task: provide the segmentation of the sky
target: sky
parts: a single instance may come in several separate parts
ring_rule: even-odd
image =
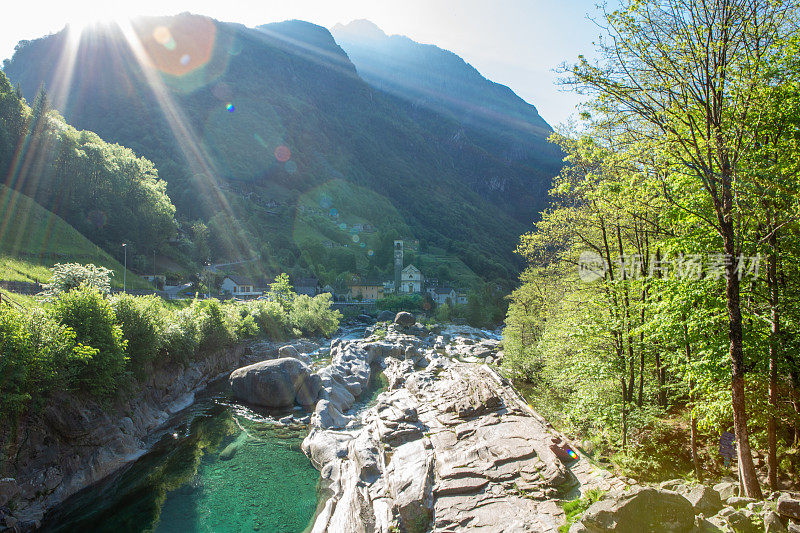
[[[400,34],[422,43],[433,44],[456,53],[491,80],[508,86],[524,99],[538,108],[539,114],[554,127],[575,115],[579,97],[558,87],[556,69],[565,62],[574,62],[579,54],[592,55],[593,45],[601,31],[591,19],[599,15],[595,0],[234,0],[138,0],[132,3],[115,0],[26,0],[4,8],[4,15],[0,20],[0,57],[9,59],[18,40],[35,38],[59,31],[68,22],[75,24],[141,15],[168,15],[188,11],[224,21],[237,22],[250,26],[290,19],[301,19],[330,28],[337,23],[347,23],[356,19],[369,19],[388,34]]]

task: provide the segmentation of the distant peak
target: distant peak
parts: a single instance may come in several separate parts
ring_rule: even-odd
[[[373,39],[375,40],[387,38],[387,35],[374,23],[366,19],[356,19],[345,25],[339,23],[334,26],[332,30],[332,33],[344,34],[363,39]]]

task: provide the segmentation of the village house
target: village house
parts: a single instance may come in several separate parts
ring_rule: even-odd
[[[412,264],[410,264],[402,270],[400,278],[400,288],[399,292],[411,294],[416,293],[421,293],[424,279],[421,271]]]
[[[352,281],[348,286],[350,289],[350,297],[368,301],[372,301],[383,298],[384,292],[384,282],[375,280],[368,280],[360,281]]]
[[[221,287],[221,292],[226,295],[232,296],[238,298],[252,298],[262,295],[261,291],[256,290],[254,282],[250,279],[242,276],[234,275],[229,275],[224,278]]]
[[[457,303],[457,292],[452,288],[443,286],[441,287],[437,287],[429,288],[428,291],[434,302],[440,305],[446,303],[450,305]]]

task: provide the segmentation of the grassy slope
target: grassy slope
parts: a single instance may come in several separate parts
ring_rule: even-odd
[[[49,267],[58,262],[69,262],[92,263],[111,269],[115,274],[112,280],[113,287],[121,287],[123,279],[123,266],[104,251],[90,241],[62,219],[42,207],[27,196],[0,185],[0,212],[4,215],[0,219],[0,279],[5,280],[45,282],[50,276]],[[127,286],[132,289],[151,289],[152,285],[129,271],[127,277]]]

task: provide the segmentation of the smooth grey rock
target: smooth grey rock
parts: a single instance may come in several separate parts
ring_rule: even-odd
[[[394,313],[390,311],[382,311],[378,314],[377,319],[378,322],[383,322],[392,321],[395,317],[395,313]]]
[[[687,499],[675,492],[647,487],[594,503],[587,510],[579,522],[583,529],[579,527],[576,531],[596,532],[615,531],[619,533],[664,532],[675,533],[691,532],[694,526],[694,514],[692,506]]]
[[[307,399],[312,394],[309,387],[313,388],[314,383],[308,384],[310,374],[307,366],[297,359],[293,358],[282,358],[258,363],[237,369],[230,374],[229,380],[234,396],[238,399],[253,404],[273,408],[294,406],[298,392],[302,389],[301,395],[303,399]]]
[[[761,533],[757,527],[753,523],[751,517],[753,514],[746,510],[738,510],[725,517],[725,520],[728,526],[736,533]]]
[[[330,401],[322,399],[318,402],[314,413],[312,416],[312,424],[324,429],[337,428],[343,428],[350,422],[351,418],[342,414]]]
[[[744,497],[734,496],[727,499],[726,502],[727,505],[735,509],[739,509],[745,507],[749,504],[756,502],[755,499]]]
[[[410,313],[402,311],[395,315],[394,320],[394,324],[404,327],[411,327],[415,325],[416,321],[415,317]]]
[[[322,385],[322,378],[317,374],[311,374],[297,390],[295,398],[297,404],[304,406],[309,407],[315,404],[318,398]]]

